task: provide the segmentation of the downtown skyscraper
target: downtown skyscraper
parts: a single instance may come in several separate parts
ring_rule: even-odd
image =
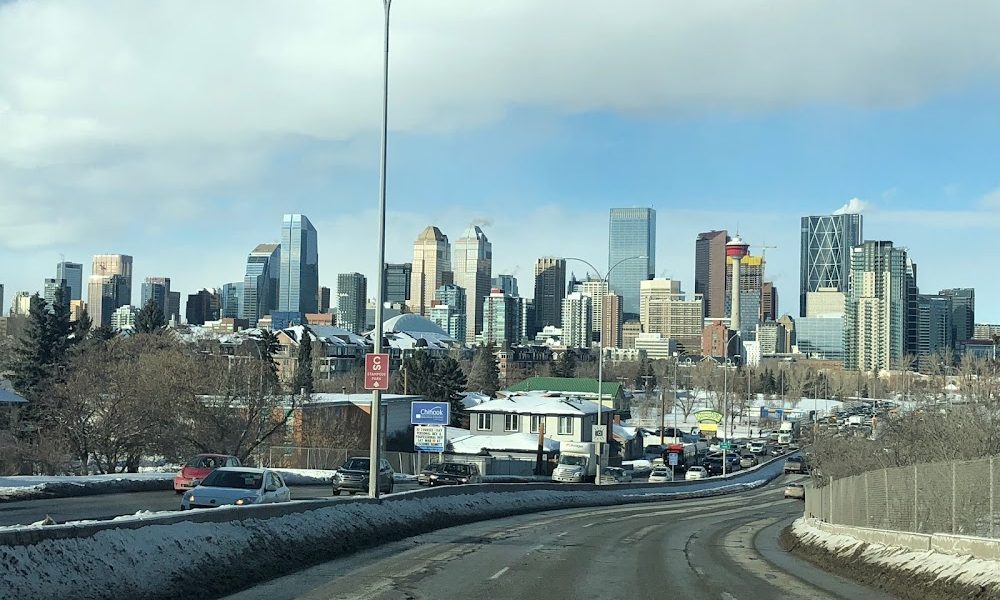
[[[429,316],[436,290],[443,285],[454,283],[454,275],[451,265],[451,247],[447,236],[434,226],[427,226],[414,242],[414,252],[412,265],[410,298],[408,305],[410,312],[423,316]]]
[[[637,318],[639,311],[639,290],[641,281],[652,279],[655,273],[656,211],[651,208],[614,208],[610,210],[609,229],[609,238],[608,279],[611,291],[622,296],[625,319]]]
[[[799,316],[807,316],[806,299],[808,293],[818,291],[822,288],[826,290],[847,293],[852,265],[852,249],[862,243],[863,235],[863,221],[861,213],[844,213],[824,216],[809,216],[801,218],[800,299]]]
[[[277,312],[300,315],[318,312],[319,282],[317,232],[307,217],[301,214],[284,214],[281,235],[280,280]]]
[[[904,355],[915,349],[917,300],[916,295],[915,267],[909,259],[906,249],[895,247],[891,241],[866,241],[851,250],[850,283],[845,303],[844,334],[844,351],[845,369],[876,373],[900,367]]]
[[[239,317],[248,321],[251,327],[255,327],[260,319],[278,307],[278,291],[280,283],[280,262],[281,248],[279,244],[259,244],[248,256],[243,284],[244,288],[240,298]]]
[[[551,257],[543,257],[536,260],[535,271],[534,299],[533,304],[535,315],[535,331],[540,331],[546,326],[562,327],[562,302],[566,295],[566,259]]]
[[[92,267],[92,273],[88,281],[88,312],[94,326],[110,326],[112,313],[121,306],[131,304],[132,290],[133,258],[128,255],[116,254],[103,254],[93,256]]]
[[[465,342],[473,343],[476,339],[476,335],[482,333],[483,311],[483,303],[491,291],[492,261],[492,245],[480,227],[473,225],[468,228],[460,239],[455,242],[452,265],[454,272],[454,283],[465,290],[466,297],[465,310],[466,308]]]
[[[63,261],[57,264],[56,275],[55,279],[65,281],[69,294],[67,301],[82,300],[83,265],[78,263]]]
[[[694,293],[702,296],[704,300],[704,316],[708,318],[721,319],[726,317],[727,313],[726,301],[727,277],[727,268],[726,245],[730,239],[726,230],[699,233],[696,239]]]
[[[337,281],[337,323],[339,327],[357,333],[362,333],[366,330],[367,308],[367,279],[362,273],[339,273]]]

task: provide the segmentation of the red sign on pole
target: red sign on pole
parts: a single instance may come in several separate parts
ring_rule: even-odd
[[[370,353],[365,355],[365,363],[364,386],[366,390],[388,390],[389,386],[389,354],[385,353],[378,354]]]

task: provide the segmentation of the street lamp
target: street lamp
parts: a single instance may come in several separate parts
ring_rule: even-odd
[[[567,257],[563,260],[572,260],[580,262],[590,267],[599,277],[599,281],[603,283],[601,305],[599,316],[602,326],[601,341],[599,345],[598,399],[598,424],[603,424],[603,364],[604,360],[603,345],[603,313],[606,297],[609,293],[608,284],[608,278],[613,270],[623,263],[629,260],[649,258],[645,255],[623,258],[610,267],[605,275],[601,276],[600,271],[589,262],[581,258]],[[602,477],[603,457],[603,448],[598,441],[597,472],[595,476],[595,484],[600,486]]]
[[[383,0],[384,16],[383,81],[379,192],[378,201],[378,266],[377,299],[375,307],[375,320],[373,352],[378,355],[382,352],[383,332],[383,307],[385,272],[385,234],[386,212],[385,207],[387,140],[389,46],[390,0]],[[380,457],[380,420],[381,390],[375,389],[373,393],[370,416],[369,496],[377,499],[379,495],[378,489]]]

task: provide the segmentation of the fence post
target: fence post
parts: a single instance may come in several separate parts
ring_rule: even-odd
[[[918,466],[914,464],[913,469],[914,484],[913,491],[913,532],[919,532],[918,501]]]
[[[953,535],[957,534],[957,463],[952,462],[952,533]]]
[[[865,527],[871,527],[870,520],[871,522],[870,513],[870,503],[869,480],[869,472],[865,470],[864,474],[865,502]]]
[[[882,527],[888,529],[894,528],[890,514],[890,492],[889,487],[888,468],[883,469],[884,479],[885,487],[884,485],[885,493],[885,515]]]

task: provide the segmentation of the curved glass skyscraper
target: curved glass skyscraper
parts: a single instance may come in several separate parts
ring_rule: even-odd
[[[280,284],[278,300],[278,312],[303,314],[318,312],[318,262],[317,231],[303,214],[285,214],[283,218],[280,261]]]
[[[609,231],[609,252],[608,269],[613,269],[608,276],[611,292],[622,296],[625,318],[638,318],[639,308],[640,282],[655,277],[656,214],[653,208],[614,208],[610,210]],[[644,255],[645,259],[624,260]]]

